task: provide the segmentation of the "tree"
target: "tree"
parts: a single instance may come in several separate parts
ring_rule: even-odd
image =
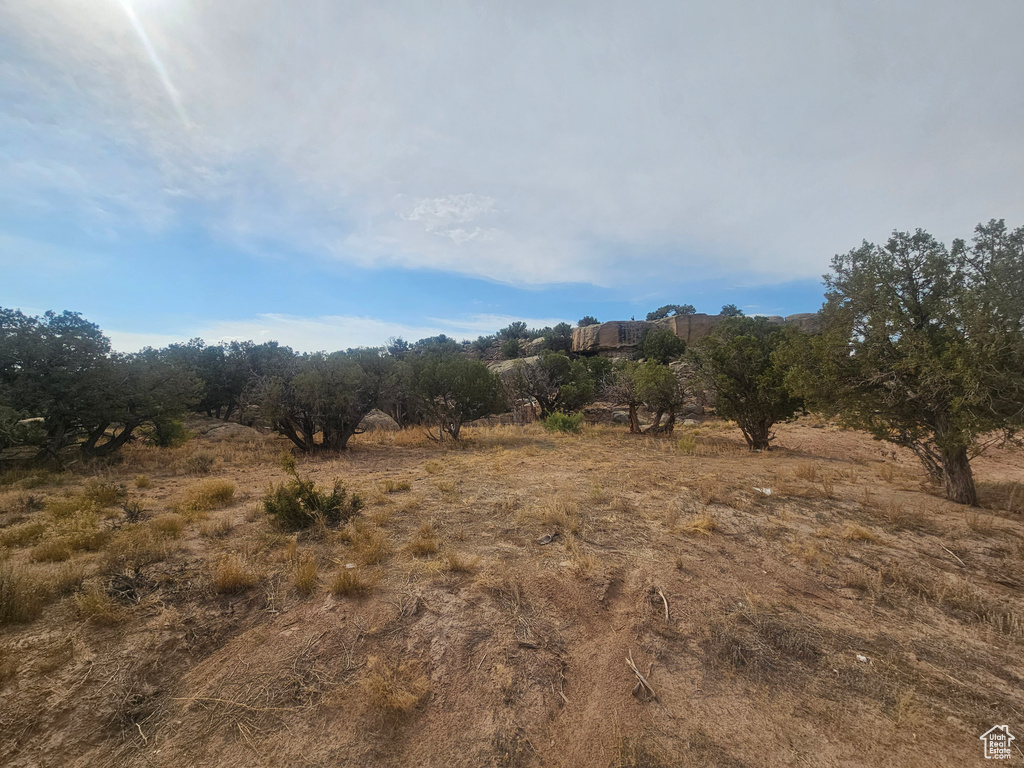
[[[1001,219],[977,226],[971,245],[957,239],[949,250],[925,231],[895,232],[883,247],[868,243],[832,260],[832,273],[825,276],[824,334],[806,342],[813,352],[813,364],[799,366],[792,375],[820,407],[832,407],[848,425],[868,429],[874,437],[912,449],[932,478],[943,484],[947,499],[972,506],[978,502],[970,462],[971,455],[982,449],[982,439],[996,431],[1010,437],[1024,422],[1024,226],[1010,232]]]
[[[359,432],[359,424],[369,411],[377,406],[381,390],[381,378],[388,369],[386,364],[369,371],[361,358],[366,352],[337,352],[332,354],[316,353],[296,358],[288,370],[261,380],[254,393],[253,401],[258,407],[261,420],[268,426],[288,438],[303,451],[309,453],[325,450],[346,450],[349,439]]]
[[[785,345],[793,331],[769,323],[766,318],[731,317],[720,323],[713,332],[696,343],[692,349],[697,378],[704,391],[713,394],[718,415],[737,422],[751,450],[769,450],[774,436],[772,428],[777,422],[791,417],[801,406],[801,400],[790,392],[785,380],[786,370],[776,358],[776,351]]]
[[[437,440],[444,440],[446,435],[457,441],[460,437],[461,426],[466,422],[504,410],[504,401],[497,376],[489,371],[484,363],[457,355],[427,355],[414,361],[415,388],[424,413],[437,432]]]
[[[586,327],[586,326],[598,324],[599,322],[596,317],[590,315],[586,315],[579,320],[577,324],[578,327]]]
[[[628,409],[629,431],[635,434],[641,432],[637,409],[643,402],[637,391],[636,380],[636,375],[639,363],[627,360],[623,360],[614,367],[610,380],[602,393],[605,398],[617,404],[625,404]]]
[[[541,419],[556,411],[573,412],[592,401],[597,388],[597,383],[588,362],[583,360],[572,360],[563,353],[544,350],[535,363],[520,362],[511,372],[505,374],[509,382],[509,388],[518,398],[533,398],[539,406]],[[608,372],[602,369],[602,374]]]
[[[636,398],[656,414],[654,420],[644,433],[660,433],[671,434],[674,428],[677,409],[682,405],[684,393],[681,382],[672,370],[654,360],[647,360],[634,370]],[[664,415],[665,422],[661,423]]]
[[[649,313],[646,317],[647,321],[653,321],[665,318],[671,315],[691,315],[696,313],[696,309],[693,305],[689,304],[678,305],[674,304],[670,304],[661,307],[654,311]]]
[[[497,332],[497,337],[504,340],[511,339],[528,339],[529,335],[526,323],[521,321],[516,321],[511,323],[506,327]]]
[[[745,316],[743,312],[736,304],[727,304],[722,307],[720,314],[725,317],[740,317]]]
[[[567,323],[562,322],[555,325],[554,327],[546,329],[542,334],[544,341],[543,348],[549,350],[569,354],[572,350],[572,337],[573,339],[572,327]]]
[[[673,332],[665,328],[647,328],[642,335],[639,350],[639,357],[646,359],[651,359],[661,364],[666,365],[670,362],[679,358],[685,353],[686,343]]]

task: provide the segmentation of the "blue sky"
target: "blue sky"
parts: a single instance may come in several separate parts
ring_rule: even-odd
[[[947,242],[992,217],[1023,223],[1024,56],[1016,39],[1024,14],[1020,2],[828,2],[379,4],[268,0],[35,0],[0,5],[0,304],[32,312],[73,308],[99,324],[122,350],[186,339],[273,338],[301,349],[332,349],[442,333],[471,339],[520,318],[538,326],[591,314],[603,320],[639,317],[662,304],[689,302],[707,313],[734,302],[750,313],[787,314],[817,309],[830,256],[898,229],[926,228]]]

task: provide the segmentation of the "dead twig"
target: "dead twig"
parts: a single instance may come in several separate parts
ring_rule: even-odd
[[[945,546],[940,544],[941,548],[956,559],[962,566],[967,567],[963,560]]]
[[[657,588],[657,593],[661,598],[664,604],[665,614],[665,619],[666,623],[670,623],[670,618],[669,605],[666,597],[661,588]]]
[[[631,649],[626,660],[628,665],[638,679],[638,685],[645,689],[652,699],[658,700],[658,696],[649,682],[639,670],[632,658]],[[653,662],[649,667],[648,676],[653,668]],[[634,693],[637,694],[641,692],[635,686]]]

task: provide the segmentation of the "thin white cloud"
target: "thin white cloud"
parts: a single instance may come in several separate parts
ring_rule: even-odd
[[[160,231],[194,215],[218,237],[255,251],[276,246],[355,264],[440,269],[512,283],[588,282],[608,286],[671,276],[679,281],[740,273],[751,282],[820,275],[832,254],[900,228],[926,227],[947,241],[992,216],[1014,219],[1024,208],[1023,100],[1006,97],[1024,90],[1017,33],[1024,21],[1024,5],[1001,1],[914,0],[897,4],[737,0],[703,4],[657,2],[530,4],[352,4],[313,0],[298,4],[275,0],[180,1],[133,4],[152,51],[148,51],[117,0],[36,0],[0,5],[0,24],[18,44],[0,65],[0,203],[16,214],[50,212],[112,237],[127,224]],[[956,56],[935,40],[955,40]]]

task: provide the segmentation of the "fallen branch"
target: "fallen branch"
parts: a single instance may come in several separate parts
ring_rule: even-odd
[[[631,649],[626,661],[628,665],[638,679],[638,684],[648,692],[649,696],[655,700],[659,700],[652,686],[636,666],[632,658]],[[639,693],[635,686],[634,693]],[[649,669],[653,669],[653,662]],[[648,675],[651,674],[649,670]]]

